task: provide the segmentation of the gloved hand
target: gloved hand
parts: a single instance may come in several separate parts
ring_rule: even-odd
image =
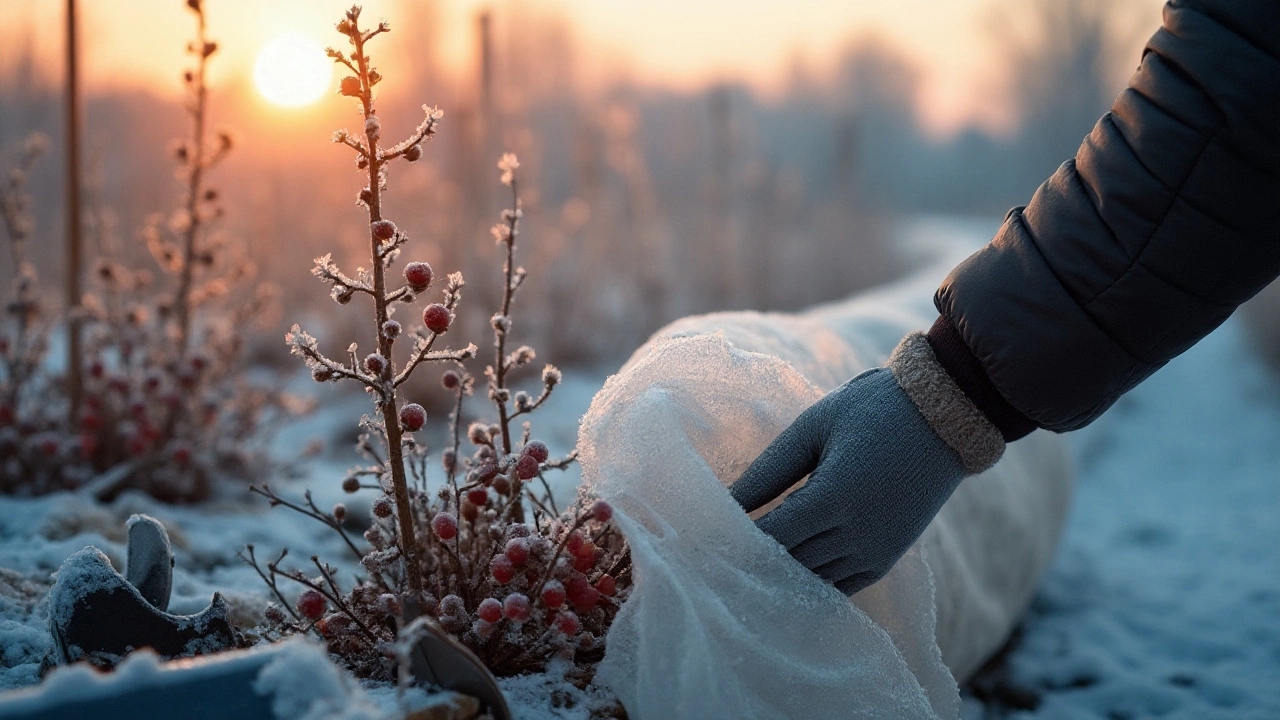
[[[849,595],[881,579],[921,534],[963,478],[991,467],[1003,451],[1004,441],[998,430],[968,399],[936,360],[923,334],[915,333],[903,340],[885,368],[871,369],[837,388],[808,409],[773,441],[731,488],[731,494],[749,513],[767,503],[809,474],[808,482],[756,522],[759,528],[781,542],[798,561]]]

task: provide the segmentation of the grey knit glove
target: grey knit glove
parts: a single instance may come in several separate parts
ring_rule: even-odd
[[[1005,449],[999,430],[974,406],[936,360],[924,334],[915,333],[906,337],[891,356],[887,367],[870,370],[843,384],[808,409],[773,441],[731,488],[732,496],[749,512],[762,506],[808,475],[808,482],[756,522],[759,528],[783,544],[796,559],[845,593],[850,595],[882,578],[917,539],[963,478],[993,466]]]

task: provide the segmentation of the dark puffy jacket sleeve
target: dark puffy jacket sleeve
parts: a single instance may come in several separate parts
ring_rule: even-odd
[[[1280,0],[1175,0],[1164,7],[1163,27],[1150,39],[1130,84],[1083,142],[1076,155],[1039,188],[1028,205],[1011,212],[993,241],[955,268],[934,297],[942,318],[928,334],[941,362],[1010,440],[1038,427],[1064,432],[1089,424],[1127,391],[1222,323],[1236,308],[1280,274]]]

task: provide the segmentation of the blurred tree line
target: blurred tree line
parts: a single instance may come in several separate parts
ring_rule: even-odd
[[[420,0],[389,9],[395,43],[414,83],[385,88],[381,116],[411,128],[423,101],[446,110],[442,130],[419,164],[392,185],[393,207],[414,207],[412,216],[393,218],[415,241],[405,260],[427,260],[440,272],[461,269],[469,280],[459,321],[469,337],[479,337],[498,295],[493,243],[487,232],[502,202],[493,188],[498,156],[508,150],[520,154],[527,191],[523,254],[530,272],[524,328],[556,363],[617,361],[662,323],[688,313],[744,307],[788,310],[839,297],[906,271],[894,248],[896,218],[917,214],[1000,215],[1029,199],[1036,186],[1073,152],[1137,63],[1139,47],[1158,22],[1150,4],[1129,0],[996,0],[990,10],[990,41],[1006,69],[1007,101],[1018,121],[1014,132],[996,136],[974,126],[940,139],[921,128],[920,69],[897,48],[872,34],[850,41],[833,72],[820,77],[797,69],[782,97],[765,98],[745,84],[719,84],[697,91],[675,91],[620,78],[602,89],[584,90],[580,75],[585,58],[566,19],[515,1],[474,18],[475,54],[466,72],[450,71],[433,39],[462,29],[442,26],[439,0]],[[331,107],[290,123],[270,114],[246,85],[215,88],[215,112],[236,130],[244,149],[224,169],[229,225],[247,241],[261,278],[282,286],[286,320],[326,321],[335,315],[314,302],[308,269],[319,248],[344,247],[334,258],[346,266],[360,256],[365,231],[349,191],[351,166],[327,143],[330,131],[357,121]],[[171,102],[140,91],[101,93],[89,88],[87,193],[128,249],[148,214],[165,207],[176,191],[162,138],[179,136],[183,112]],[[17,44],[0,70],[0,148],[11,147],[34,129],[59,137],[60,77]],[[46,254],[38,258],[47,277],[56,277],[63,212],[57,161],[43,164],[31,181]],[[263,360],[283,356],[283,343],[276,334],[259,341]],[[325,332],[337,348],[357,337],[354,325]]]

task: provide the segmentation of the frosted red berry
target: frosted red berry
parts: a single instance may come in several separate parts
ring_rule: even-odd
[[[511,491],[511,483],[509,479],[506,475],[496,475],[493,479],[490,485],[494,490],[494,491],[503,496],[507,496]]]
[[[333,506],[332,515],[335,521],[339,523],[344,522],[347,515],[347,509],[344,503],[338,503]]]
[[[497,476],[497,466],[491,461],[486,461],[480,465],[476,472],[476,479],[482,483],[489,483]]]
[[[503,610],[507,618],[515,622],[523,622],[529,619],[531,609],[529,601],[525,595],[518,593],[514,593],[507,596],[503,602]]]
[[[441,599],[438,609],[440,616],[463,616],[466,614],[465,603],[461,597],[454,594],[450,594]]]
[[[549,450],[545,443],[538,440],[533,440],[524,446],[521,454],[532,457],[540,464],[546,462],[549,457]]]
[[[411,289],[416,293],[420,293],[426,290],[430,285],[434,277],[432,268],[427,262],[410,262],[404,269],[404,276]]]
[[[477,506],[465,499],[461,504],[461,514],[464,520],[468,522],[474,522],[479,517],[479,510]]]
[[[366,370],[370,373],[376,376],[380,376],[386,368],[386,358],[377,353],[372,353],[365,358],[363,363]]]
[[[444,389],[451,390],[457,389],[461,382],[460,375],[456,372],[451,370],[444,373],[441,378],[441,383]]]
[[[583,573],[587,572],[595,565],[595,558],[591,555],[583,555],[575,558],[573,562],[574,569]]]
[[[490,572],[495,581],[501,584],[507,584],[514,578],[515,570],[511,561],[504,555],[497,555],[490,562]]]
[[[396,226],[392,221],[383,219],[373,222],[371,226],[374,237],[380,240],[390,240],[396,234]]]
[[[596,588],[592,587],[584,576],[578,575],[571,579],[566,587],[566,595],[568,600],[578,612],[586,612],[596,607],[598,603],[600,594]]]
[[[457,520],[453,515],[447,512],[440,512],[432,519],[431,524],[433,532],[442,540],[450,540],[457,536],[458,529]]]
[[[299,596],[296,606],[299,612],[305,617],[313,622],[321,618],[327,608],[327,599],[319,592],[313,589],[308,589]]]
[[[372,512],[376,517],[385,519],[391,516],[394,510],[394,506],[392,502],[389,498],[383,496],[376,499],[372,505]]]
[[[477,614],[480,619],[490,623],[498,622],[503,617],[503,604],[496,599],[492,598],[487,598],[479,603],[477,610]]]
[[[597,500],[591,507],[591,513],[595,520],[602,523],[608,522],[612,519],[613,511],[612,506],[607,502],[603,500]]]
[[[425,308],[423,312],[423,321],[428,330],[436,334],[441,334],[447,331],[450,325],[452,319],[450,311],[444,305],[437,303],[433,303]]]
[[[191,462],[192,456],[192,451],[190,447],[184,444],[178,444],[172,451],[172,457],[175,462],[182,466],[186,466]]]
[[[420,144],[416,144],[405,149],[403,157],[409,162],[417,162],[422,156],[422,149]]]
[[[580,623],[578,617],[574,612],[566,610],[558,614],[555,619],[555,628],[564,634],[571,636],[577,634],[580,629]]]
[[[485,506],[488,502],[488,490],[483,487],[476,487],[478,488],[473,488],[467,492],[467,500],[477,506]]]
[[[360,79],[354,76],[346,76],[341,80],[339,93],[342,95],[352,97],[357,97],[361,95],[362,91],[362,87]]]
[[[540,464],[538,460],[530,455],[522,455],[516,463],[517,476],[522,480],[528,480],[537,476]]]
[[[421,429],[424,425],[427,418],[427,414],[424,408],[420,404],[414,403],[409,403],[402,408],[399,416],[401,425],[406,431],[415,432]]]
[[[565,549],[572,555],[576,556],[585,542],[585,540],[581,533],[575,530],[570,533],[565,545]]]
[[[613,597],[616,592],[616,580],[612,575],[604,574],[595,582],[594,587],[603,595]]]
[[[507,542],[504,551],[505,556],[513,563],[519,565],[527,561],[529,553],[529,546],[528,541],[523,538],[513,538]]]
[[[566,590],[562,583],[553,579],[547,581],[542,590],[541,595],[541,599],[544,605],[549,609],[555,609],[561,607],[566,600]]]

